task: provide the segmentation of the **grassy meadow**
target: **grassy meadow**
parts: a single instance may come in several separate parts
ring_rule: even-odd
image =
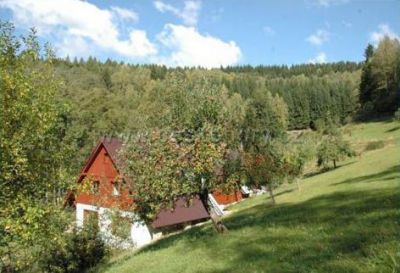
[[[232,212],[223,219],[230,232],[223,235],[217,235],[209,223],[160,240],[140,250],[128,252],[114,257],[102,268],[101,272],[121,273],[126,272],[227,272],[302,272],[306,273],[319,272],[400,272],[400,124],[389,121],[379,121],[345,126],[346,136],[362,155],[340,163],[338,168],[327,172],[306,175],[300,182],[301,190],[294,184],[282,186],[277,192],[277,206],[272,206],[268,196],[264,195],[248,199],[231,207]],[[372,141],[382,141],[385,146],[366,151],[365,147]]]

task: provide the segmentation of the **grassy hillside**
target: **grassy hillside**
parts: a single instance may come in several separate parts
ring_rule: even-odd
[[[233,212],[224,219],[230,233],[218,236],[208,224],[161,240],[137,252],[130,253],[112,260],[103,271],[110,272],[292,272],[400,272],[400,124],[382,121],[349,126],[346,131],[351,132],[348,136],[360,150],[371,140],[384,140],[385,148],[365,152],[361,156],[344,162],[335,170],[301,179],[301,192],[292,184],[280,189],[277,193],[278,206],[272,207],[266,195],[247,200],[230,208]]]

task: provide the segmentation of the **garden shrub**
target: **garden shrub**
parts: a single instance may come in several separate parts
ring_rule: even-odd
[[[84,229],[75,229],[71,232],[65,234],[65,241],[61,244],[54,244],[50,246],[48,250],[43,256],[39,263],[39,266],[43,272],[60,273],[71,273],[86,272],[94,267],[102,261],[107,255],[107,249],[105,243],[99,235],[96,228],[92,225],[85,225]]]

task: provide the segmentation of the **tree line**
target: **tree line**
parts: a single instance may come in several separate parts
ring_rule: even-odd
[[[87,60],[56,59],[54,65],[57,76],[64,83],[58,95],[60,100],[68,104],[71,110],[64,115],[64,124],[69,127],[67,134],[74,141],[75,149],[81,152],[78,162],[82,162],[89,149],[100,136],[107,134],[122,134],[144,129],[169,126],[172,122],[179,123],[188,121],[185,113],[192,109],[190,104],[199,96],[198,88],[210,88],[221,94],[215,95],[215,99],[223,105],[226,98],[234,98],[247,106],[250,101],[266,99],[259,94],[268,94],[282,99],[276,106],[287,109],[287,129],[315,128],[317,123],[335,119],[342,124],[349,122],[358,110],[359,82],[361,73],[360,64],[350,62],[321,65],[299,65],[292,67],[264,67],[255,69],[229,68],[208,70],[199,68],[170,68],[154,65],[134,65],[121,63],[109,60],[101,62],[90,56]],[[239,123],[240,119],[231,122]],[[260,100],[261,105],[266,103]],[[256,72],[261,69],[262,73]]]

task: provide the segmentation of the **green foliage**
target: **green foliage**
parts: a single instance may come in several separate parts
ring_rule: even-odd
[[[318,119],[333,118],[337,116],[340,122],[344,123],[357,109],[360,72],[360,64],[352,63],[340,63],[321,65],[304,65],[289,67],[242,67],[210,70],[198,69],[167,68],[162,66],[121,64],[108,60],[104,64],[93,58],[89,61],[77,60],[72,61],[59,59],[55,61],[56,73],[65,83],[59,95],[60,99],[69,103],[71,108],[68,114],[63,116],[68,129],[65,137],[72,143],[71,147],[76,151],[75,160],[70,163],[77,173],[85,158],[98,138],[104,135],[127,135],[143,130],[150,130],[160,128],[169,128],[176,131],[185,128],[201,127],[203,122],[220,125],[228,129],[223,132],[225,142],[230,146],[239,147],[241,135],[245,130],[246,124],[251,124],[249,117],[253,115],[265,115],[264,124],[272,135],[282,130],[307,128]]]
[[[193,195],[201,192],[205,189],[214,189],[225,182],[218,178],[217,171],[224,166],[225,144],[220,141],[218,133],[206,127],[199,131],[186,131],[170,133],[155,131],[149,134],[140,135],[124,149],[121,159],[124,164],[123,172],[126,180],[132,189],[135,202],[135,211],[145,220],[152,220],[156,214],[162,208],[173,208],[176,199],[180,197],[186,197],[189,202]]]
[[[41,257],[39,261],[40,272],[57,273],[74,273],[87,272],[101,262],[107,255],[108,251],[102,239],[98,236],[97,229],[93,224],[88,224],[81,230],[74,229],[64,235],[62,242],[49,245],[45,252]]]
[[[360,114],[361,118],[372,117],[376,116],[381,113],[388,113],[392,114],[400,106],[400,78],[399,74],[400,70],[400,41],[386,37],[381,40],[377,48],[374,50],[370,44],[366,50],[366,60],[363,69],[360,85],[360,96],[361,110]]]
[[[251,149],[243,153],[243,166],[245,173],[248,177],[248,184],[251,184],[257,187],[266,186],[272,198],[273,203],[275,203],[273,190],[287,181],[291,182],[298,177],[301,176],[304,170],[304,166],[308,159],[308,151],[284,139],[276,138],[255,149]]]
[[[318,165],[325,169],[329,169],[329,163],[333,163],[333,167],[336,168],[337,166],[337,162],[342,159],[346,157],[350,157],[355,155],[354,151],[351,148],[349,143],[343,139],[343,137],[338,133],[333,134],[325,135],[322,140],[318,147],[317,153]]]
[[[112,234],[118,238],[122,239],[123,240],[129,240],[131,237],[131,228],[133,220],[129,217],[124,218],[120,217],[115,217],[113,218],[112,219]]]
[[[0,41],[0,58],[1,74],[0,79],[1,91],[0,95],[1,99],[0,117],[3,122],[0,131],[1,147],[0,159],[1,173],[1,184],[4,197],[0,202],[4,202],[19,195],[28,195],[33,198],[42,198],[46,192],[57,190],[60,185],[54,183],[55,178],[59,176],[65,154],[62,143],[63,136],[61,119],[65,111],[64,105],[58,102],[55,96],[59,83],[53,73],[52,66],[51,52],[45,52],[45,61],[40,61],[41,53],[34,32],[22,40],[25,48],[21,49],[20,41],[13,37],[13,27],[7,24],[0,25],[1,32]]]
[[[250,100],[246,114],[244,127],[242,135],[242,140],[246,149],[251,149],[251,147],[255,147],[257,149],[272,137],[278,137],[285,134],[287,128],[288,114],[287,106],[283,99],[277,95],[273,95],[267,91],[259,89],[255,91],[254,98]]]
[[[0,201],[0,258],[4,267],[10,272],[24,269],[34,263],[41,254],[48,244],[48,239],[58,241],[66,226],[64,217],[59,207],[63,200],[63,193],[68,186],[69,175],[68,166],[64,166],[64,160],[69,161],[70,150],[66,148],[64,141],[66,127],[63,121],[64,115],[68,114],[68,107],[57,99],[56,94],[59,90],[61,84],[55,75],[53,67],[53,54],[48,47],[41,49],[37,40],[34,29],[27,36],[20,38],[14,37],[14,28],[11,24],[0,22],[0,98],[1,102],[0,111],[0,118],[2,122],[0,129],[0,186],[2,190]]]
[[[63,242],[65,229],[69,226],[75,215],[71,215],[70,213],[59,208],[50,206],[29,200],[23,200],[17,199],[10,203],[8,207],[3,207],[1,212],[4,213],[0,221],[0,252],[1,256],[0,271],[11,272],[20,272],[29,271],[37,267],[37,261],[47,253],[47,249],[53,245]]]
[[[342,73],[335,73],[327,74],[321,77],[300,75],[287,78],[276,78],[266,79],[265,84],[268,89],[280,95],[285,101],[288,107],[289,113],[289,129],[301,129],[311,127],[318,119],[336,118],[343,124],[348,117],[353,115],[357,109],[359,76],[359,72],[344,72]]]

